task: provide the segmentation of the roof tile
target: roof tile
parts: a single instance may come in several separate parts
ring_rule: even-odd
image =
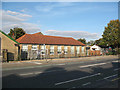
[[[62,45],[86,45],[72,38],[68,37],[53,36],[44,35],[40,34],[26,34],[24,35],[16,40],[16,41],[20,43],[31,44],[47,44]]]

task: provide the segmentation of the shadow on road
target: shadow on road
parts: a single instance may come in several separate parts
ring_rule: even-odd
[[[16,74],[12,74],[7,76],[2,77],[2,87],[5,88],[50,88],[61,87],[66,88],[69,86],[65,86],[65,87],[61,85],[62,86],[55,86],[55,83],[66,81],[73,79],[87,76],[98,73],[103,72],[107,74],[108,73],[110,72],[108,71],[114,70],[114,69],[119,67],[120,63],[119,64],[117,63],[112,63],[112,67],[110,68],[94,67],[90,68],[92,69],[92,72],[86,72],[79,70],[78,69],[73,71],[71,69],[70,71],[66,70],[62,67],[58,66],[60,67],[53,67],[45,70],[43,73],[32,76],[20,76]],[[114,75],[114,72],[113,73]],[[82,83],[82,80],[81,81]]]

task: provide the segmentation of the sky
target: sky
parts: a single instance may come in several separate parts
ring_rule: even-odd
[[[61,36],[68,37],[72,37],[76,39],[83,38],[84,38],[88,41],[91,40],[95,40],[100,39],[105,27],[111,21],[109,20],[114,20],[118,19],[118,2],[2,2],[2,30],[6,33],[8,33],[11,28],[18,27],[23,28],[26,32],[27,33],[31,34],[39,32],[41,32],[46,35]]]

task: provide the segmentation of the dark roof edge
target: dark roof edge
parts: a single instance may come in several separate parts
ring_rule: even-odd
[[[46,45],[59,45],[72,46],[87,46],[85,45],[76,45],[64,44],[45,44]],[[32,44],[43,45],[43,44],[39,43],[19,43],[22,44]]]
[[[19,43],[15,40],[6,34],[4,32],[0,30],[0,32],[9,38],[13,41],[20,45],[20,43]]]

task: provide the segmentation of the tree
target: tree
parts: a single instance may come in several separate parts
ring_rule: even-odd
[[[94,45],[94,42],[96,41],[91,40],[87,42],[87,45],[92,45],[90,46]]]
[[[105,46],[106,44],[106,42],[102,39],[104,38],[99,38],[101,39],[95,40],[94,44],[95,44],[99,46],[99,45],[102,46],[100,45]]]
[[[102,36],[103,37],[103,41],[107,43],[105,43],[106,46],[110,46],[115,48],[119,46],[120,46],[120,22],[117,18],[117,20],[112,20],[107,24],[107,28],[106,26]]]
[[[8,33],[9,36],[16,40],[17,39],[25,34],[26,32],[21,28],[15,27],[17,28],[10,29],[10,33]]]
[[[84,39],[81,38],[77,40],[81,42],[84,44],[86,44],[86,39],[82,38]]]

